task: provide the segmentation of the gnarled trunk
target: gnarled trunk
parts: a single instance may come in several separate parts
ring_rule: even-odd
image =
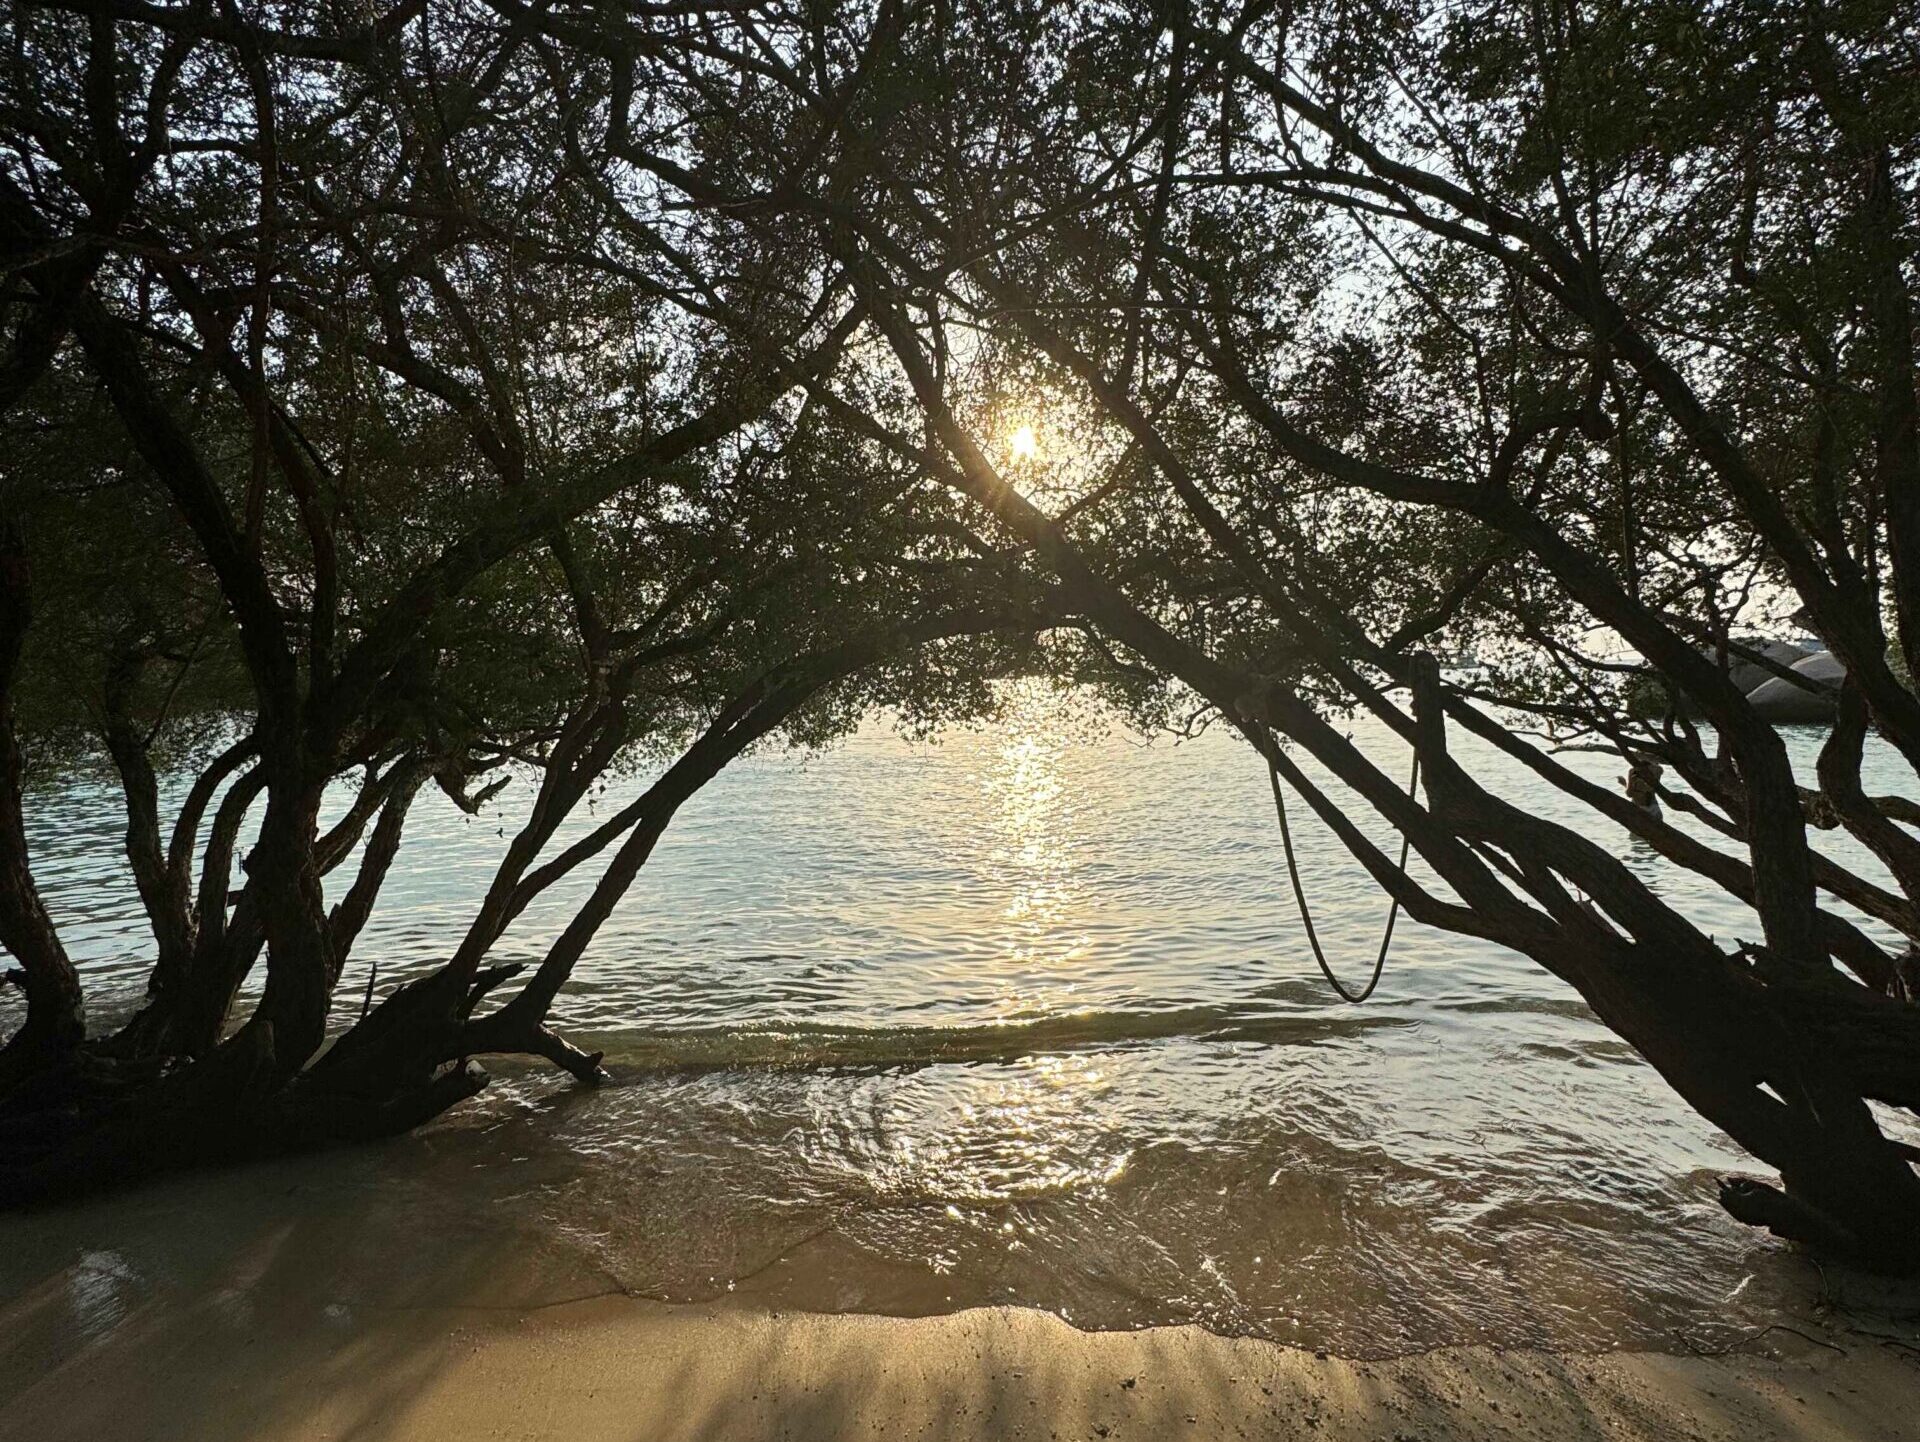
[[[15,1081],[69,1052],[85,1035],[84,1011],[78,978],[42,902],[32,876],[24,824],[22,758],[14,723],[13,685],[31,616],[31,578],[24,540],[13,517],[0,514],[0,942],[20,965],[6,979],[25,992],[27,1020],[0,1050],[0,1096]]]

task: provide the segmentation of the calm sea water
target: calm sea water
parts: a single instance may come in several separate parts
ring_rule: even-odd
[[[1263,768],[1226,735],[1151,744],[1106,728],[1051,691],[1022,689],[998,724],[911,744],[877,721],[830,752],[747,758],[688,805],[580,968],[556,1019],[581,1044],[606,1050],[614,1084],[583,1092],[546,1070],[504,1064],[484,1096],[414,1136],[305,1165],[366,1246],[381,1227],[445,1256],[467,1235],[522,1237],[638,1294],[678,1299],[736,1296],[778,1306],[921,1313],[992,1301],[1041,1305],[1089,1327],[1182,1322],[1371,1355],[1456,1343],[1678,1347],[1806,1303],[1809,1265],[1726,1219],[1712,1199],[1717,1175],[1753,1164],[1683,1105],[1558,982],[1514,954],[1402,922],[1384,983],[1367,1006],[1343,1006],[1313,970],[1288,888]],[[75,783],[37,795],[30,831],[47,899],[88,975],[102,1021],[132,1005],[146,977],[145,931],[98,788]],[[441,959],[463,928],[518,813],[513,791],[482,819],[426,798],[341,992],[357,998],[377,960],[380,988]],[[1384,920],[1385,900],[1310,818],[1297,824],[1312,902],[1331,955],[1362,981]],[[1721,938],[1755,934],[1750,914],[1616,834],[1594,833]],[[535,960],[586,881],[532,910],[497,954]],[[1479,758],[1516,798],[1551,816],[1573,813],[1510,765]],[[1355,737],[1398,775],[1404,763],[1391,737],[1362,725]],[[187,1265],[158,1251],[119,1260],[131,1275]],[[1571,764],[1612,783],[1618,761],[1574,754]],[[1881,761],[1869,789],[1900,789],[1899,768]],[[217,1260],[219,1223],[190,1250]],[[1790,742],[1809,769],[1817,733]]]

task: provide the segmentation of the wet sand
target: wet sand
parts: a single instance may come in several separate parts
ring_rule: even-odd
[[[8,1303],[0,1437],[41,1442],[94,1438],[130,1442],[383,1442],[387,1439],[563,1439],[567,1442],[835,1442],[869,1439],[980,1442],[1020,1439],[1315,1438],[1338,1442],[1441,1442],[1445,1439],[1644,1439],[1648,1442],[1920,1439],[1920,1347],[1911,1331],[1877,1338],[1853,1329],[1766,1333],[1719,1357],[1616,1353],[1590,1356],[1459,1347],[1383,1361],[1356,1361],[1184,1327],[1084,1333],[1041,1311],[999,1307],[917,1319],[773,1313],[743,1306],[660,1304],[612,1292],[537,1306],[451,1305],[287,1316],[219,1294],[125,1320],[57,1356],[33,1346],[32,1296]]]
[[[1535,1439],[1539,1442],[1769,1442],[1773,1439],[1920,1442],[1920,1308],[1912,1291],[1833,1282],[1843,1307],[1814,1298],[1777,1314],[1778,1326],[1675,1335],[1674,1354],[1453,1346],[1396,1357],[1360,1360],[1187,1326],[1128,1331],[1078,1330],[1051,1313],[1006,1305],[900,1318],[853,1313],[870,1289],[829,1270],[809,1294],[845,1293],[845,1316],[792,1310],[743,1290],[698,1303],[639,1296],[573,1226],[540,1217],[539,1193],[475,1195],[473,1159],[443,1135],[421,1142],[447,1171],[399,1181],[389,1153],[350,1151],[161,1182],[80,1205],[0,1217],[0,1442],[457,1442],[533,1438],[572,1442],[972,1442],[1288,1438],[1362,1442]]]
[[[1720,1358],[1623,1353],[1590,1357],[1468,1348],[1362,1363],[1183,1328],[1084,1334],[1043,1313],[1005,1307],[913,1320],[802,1315],[650,1303],[614,1295],[523,1311],[438,1309],[388,1316],[348,1337],[278,1335],[271,1323],[237,1350],[214,1332],[134,1333],[62,1360],[5,1403],[0,1430],[5,1438],[226,1439],[538,1439],[603,1442],[889,1439],[1245,1438],[1404,1439],[1895,1439],[1919,1437],[1920,1364],[1898,1348],[1848,1333],[1842,1354],[1782,1333]]]

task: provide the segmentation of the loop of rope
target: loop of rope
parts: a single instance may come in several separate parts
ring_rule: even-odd
[[[1300,876],[1277,762],[1268,755],[1269,773],[1290,881],[1310,947],[1323,976],[1344,1001],[1355,1005],[1367,1001],[1379,984],[1390,949],[1399,908],[1398,896],[1391,898],[1383,935],[1371,975],[1364,988],[1357,993],[1349,991],[1332,969],[1319,940]],[[1410,797],[1417,792],[1419,773],[1419,755],[1415,750],[1408,788]],[[1404,874],[1409,858],[1410,838],[1403,832],[1399,868]]]

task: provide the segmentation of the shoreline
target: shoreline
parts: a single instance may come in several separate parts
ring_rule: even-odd
[[[640,1295],[563,1208],[546,1210],[547,1178],[530,1160],[507,1172],[451,1129],[414,1148],[425,1169],[397,1172],[390,1152],[350,1151],[173,1180],[85,1203],[0,1218],[0,1442],[1011,1442],[1234,1442],[1272,1438],[1381,1442],[1920,1442],[1920,1292],[1850,1277],[1813,1307],[1721,1309],[1671,1338],[1678,1351],[1457,1341],[1377,1357],[1178,1325],[1102,1331],[1027,1305],[951,1306],[921,1316],[874,1305],[874,1279],[811,1248],[791,1260],[808,1273],[807,1309],[749,1288],[708,1301],[663,1301]],[[1450,1281],[1438,1270],[1390,1295],[1392,1305],[1416,1312]],[[515,1181],[477,1193],[462,1177]],[[696,1211],[674,1214],[706,1227],[725,1220]]]
[[[616,1291],[547,1302],[284,1308],[239,1289],[150,1303],[49,1355],[12,1326],[1,1349],[0,1438],[312,1442],[564,1438],[568,1442],[817,1442],[883,1438],[945,1441],[1306,1437],[1341,1442],[1516,1438],[1726,1442],[1920,1438],[1920,1348],[1904,1326],[1883,1339],[1850,1330],[1773,1329],[1717,1356],[1638,1352],[1568,1353],[1455,1345],[1383,1360],[1358,1360],[1185,1326],[1082,1332],[1050,1313],[1010,1306],[917,1318],[778,1312],[740,1303],[671,1304],[635,1299]]]

